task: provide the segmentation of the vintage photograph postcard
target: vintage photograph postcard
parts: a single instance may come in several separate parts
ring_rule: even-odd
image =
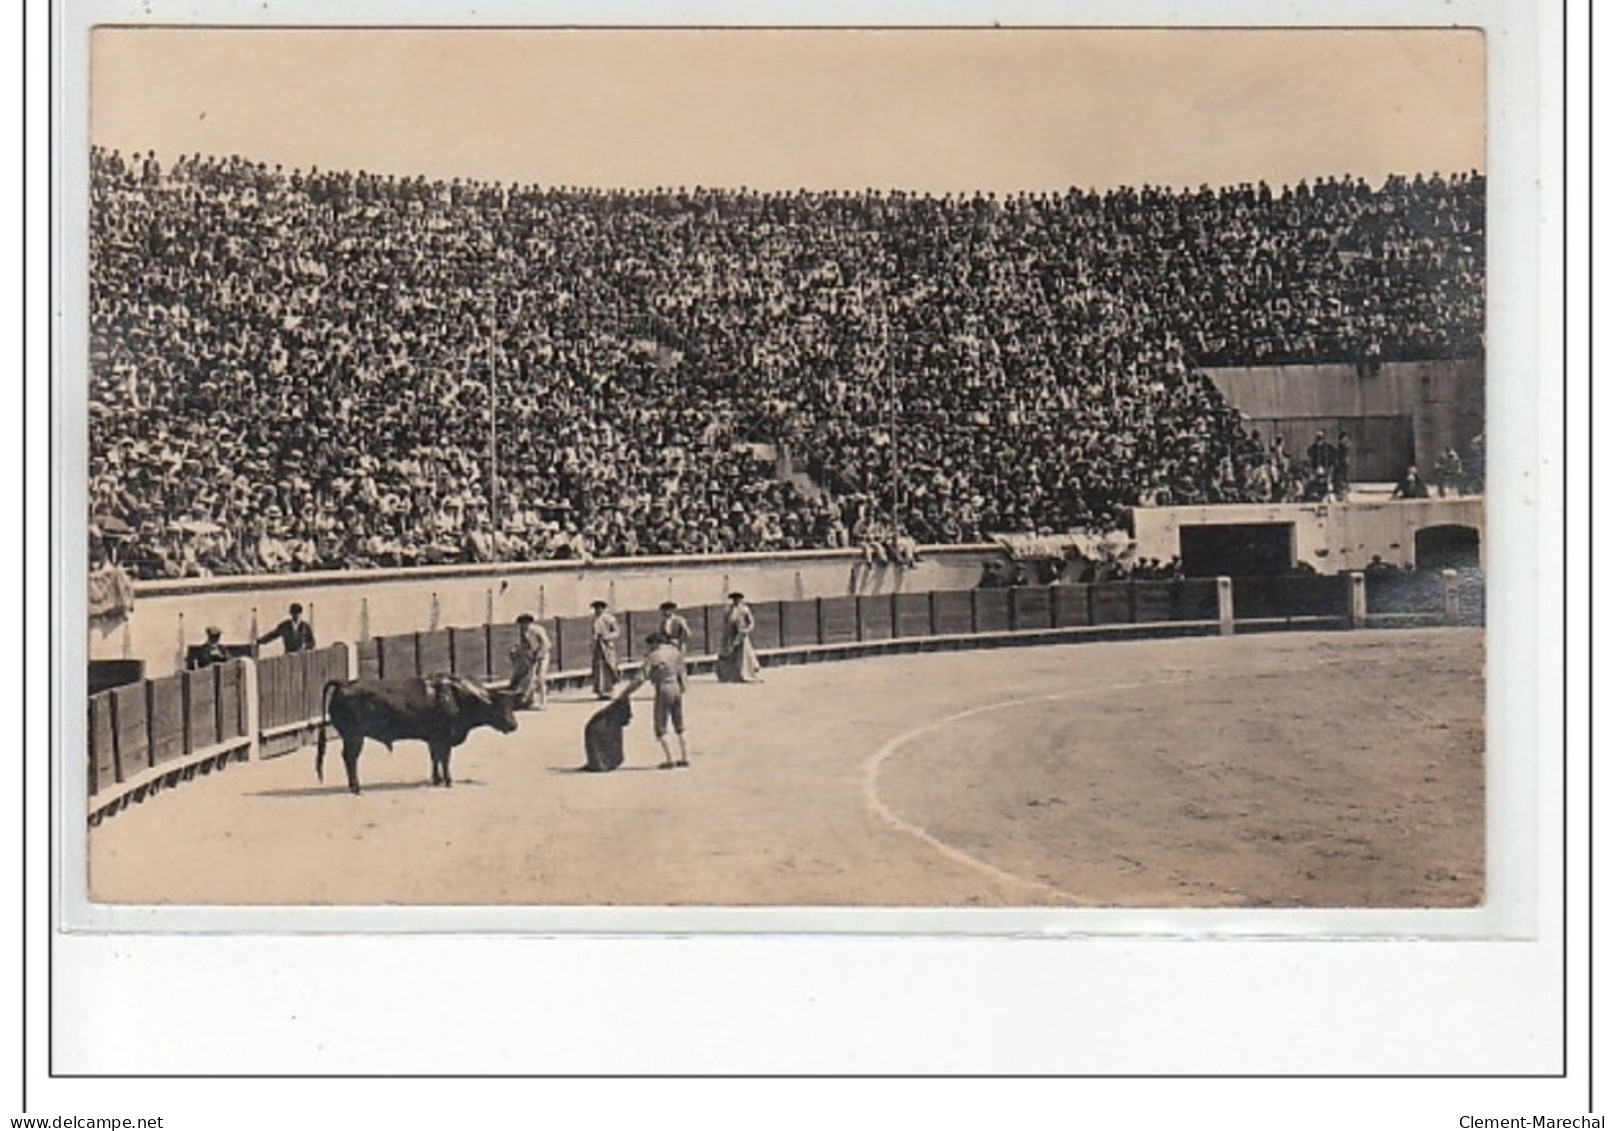
[[[439,1126],[491,1108],[507,1077],[612,1076],[597,1122],[645,1076],[1078,1076],[1081,1091],[978,1103],[935,1089],[901,1113],[1012,1125],[1061,1111],[1183,1123],[1230,1111],[1254,1128],[1337,1118],[1403,1126],[1416,1101],[1449,1120],[1565,1110],[1576,1072],[1578,768],[1565,758],[1565,435],[1561,24],[1531,0],[1329,6],[1162,3],[771,9],[525,4],[79,1],[52,24],[53,315],[49,485],[53,632],[49,921],[24,981],[33,1110],[319,1126],[335,1118]],[[729,1089],[693,1105],[711,1115],[756,1094]],[[411,1076],[368,1088],[315,1077]]]
[[[1480,28],[344,29],[99,26],[90,31],[85,193],[83,344],[82,436],[88,701],[82,794],[87,899],[96,905],[854,908],[1481,909],[1489,899],[1486,631],[1489,343],[1487,37]]]

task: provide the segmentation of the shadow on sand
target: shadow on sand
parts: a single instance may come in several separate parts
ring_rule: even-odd
[[[251,796],[269,798],[299,798],[346,793],[349,789],[345,783],[329,783],[308,787],[265,790],[254,792]],[[442,789],[434,785],[427,778],[416,782],[399,782],[361,783],[364,793]],[[463,786],[480,786],[484,783],[473,779],[455,778],[452,788],[457,789]]]

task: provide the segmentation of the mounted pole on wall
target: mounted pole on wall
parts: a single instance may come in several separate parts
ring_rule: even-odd
[[[497,435],[497,373],[495,355],[496,348],[495,335],[497,320],[497,300],[490,295],[490,306],[488,336],[488,402],[489,420],[488,443],[489,475],[488,493],[489,509],[491,558],[496,562],[501,560],[499,537],[500,528],[499,507],[499,475]]]

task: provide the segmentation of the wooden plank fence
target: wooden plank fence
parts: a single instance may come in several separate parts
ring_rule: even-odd
[[[329,680],[346,681],[349,677],[349,648],[344,642],[328,647],[264,658],[258,661],[259,756],[270,757],[298,750],[315,736],[323,718],[323,692]]]
[[[242,706],[249,668],[245,661],[232,662],[106,690],[88,697],[87,789],[91,822],[165,787],[246,756],[251,747]]]
[[[1082,639],[1148,625],[1142,631],[1219,629],[1375,623],[1478,622],[1484,615],[1484,583],[1477,577],[1458,578],[1451,572],[1432,574],[1247,577],[1232,581],[1230,611],[1221,608],[1218,579],[1100,583],[837,597],[755,603],[754,645],[769,663],[831,655],[862,655],[909,647],[969,647],[969,638]],[[323,724],[323,691],[328,682],[357,675],[393,678],[452,672],[499,686],[508,678],[515,626],[492,624],[389,636],[251,661],[239,660],[112,688],[89,697],[87,776],[92,821],[177,780],[253,754],[268,758],[309,744]],[[589,669],[592,637],[590,616],[546,618],[552,645],[552,681],[579,681]],[[691,657],[706,665],[721,642],[727,606],[716,604],[682,609],[692,631]],[[645,652],[642,637],[660,622],[655,610],[624,610],[617,614],[625,634],[618,653],[629,666]],[[1362,596],[1362,607],[1354,614],[1353,585]],[[258,734],[248,735],[255,716]]]

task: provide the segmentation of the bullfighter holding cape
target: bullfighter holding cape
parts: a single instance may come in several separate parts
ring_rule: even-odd
[[[723,682],[761,682],[761,664],[750,638],[755,627],[755,619],[741,592],[729,594],[731,604],[725,615],[723,646],[717,657],[716,670],[718,679]]]
[[[618,680],[620,671],[617,650],[617,643],[620,633],[616,618],[608,611],[607,601],[597,600],[590,604],[593,611],[592,632],[591,680],[594,693],[598,699],[609,699]]]

